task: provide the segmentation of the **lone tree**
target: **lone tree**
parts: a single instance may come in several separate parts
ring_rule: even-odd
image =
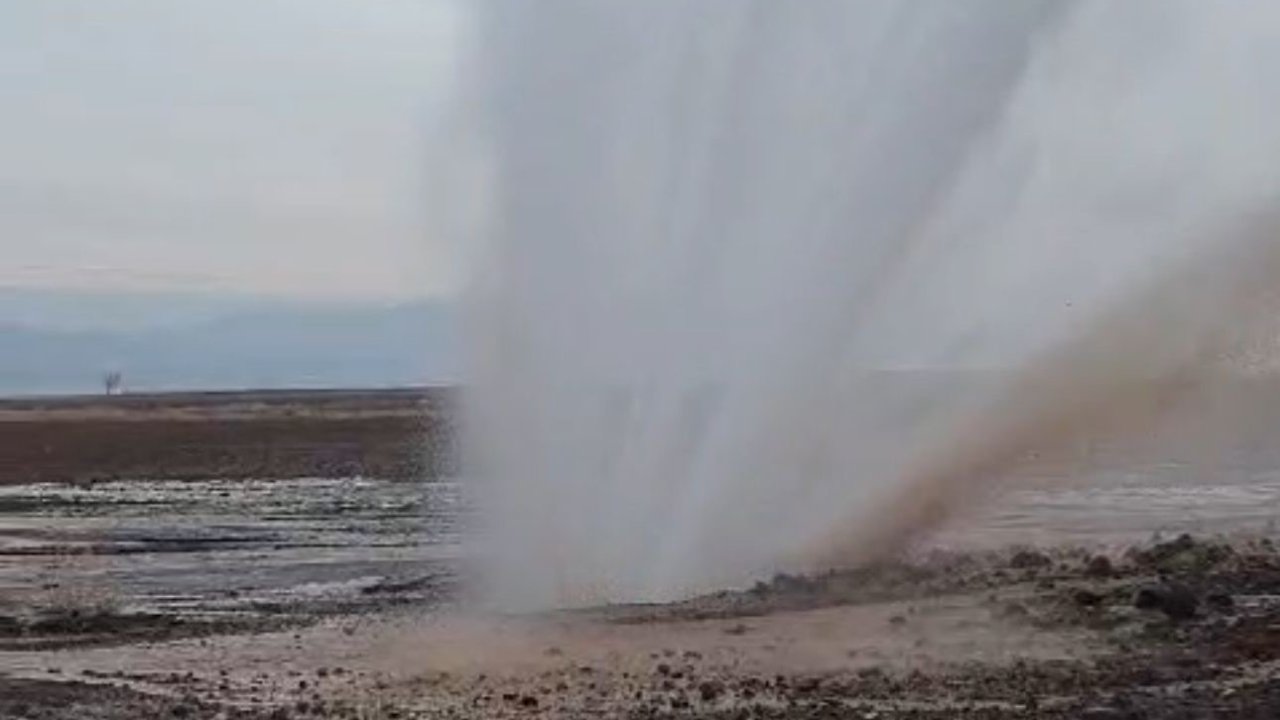
[[[122,394],[122,373],[115,371],[104,373],[103,380],[105,394],[109,396]]]

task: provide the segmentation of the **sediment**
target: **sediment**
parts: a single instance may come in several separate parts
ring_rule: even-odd
[[[150,659],[170,652],[165,671],[118,668],[128,649],[107,656],[90,650],[46,655],[46,678],[22,673],[0,676],[0,717],[405,718],[596,717],[737,719],[914,718],[1280,718],[1280,554],[1268,538],[1213,540],[1182,536],[1105,555],[1086,549],[1019,549],[977,554],[934,552],[855,571],[807,577],[779,576],[750,588],[659,606],[612,606],[520,619],[529,630],[516,644],[485,646],[515,630],[446,637],[429,617],[373,610],[340,623],[264,634],[252,656],[272,647],[279,657],[247,667],[244,641],[231,634],[192,639],[146,639]],[[439,663],[460,647],[473,652],[472,661],[451,665]],[[110,656],[116,667],[94,667]]]

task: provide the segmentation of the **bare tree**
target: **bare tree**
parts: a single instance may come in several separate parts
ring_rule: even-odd
[[[105,394],[109,396],[122,394],[122,373],[118,371],[112,371],[104,374],[103,379]]]

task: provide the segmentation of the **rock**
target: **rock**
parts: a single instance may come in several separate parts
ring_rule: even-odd
[[[1138,589],[1134,596],[1133,603],[1134,607],[1141,610],[1156,610],[1160,608],[1163,596],[1160,588],[1155,586],[1145,586]]]
[[[780,573],[774,576],[771,585],[774,590],[784,593],[807,593],[816,590],[816,583],[811,579],[803,576]]]
[[[890,625],[896,626],[900,626],[905,625],[907,621],[905,617],[901,615],[893,615],[889,620]]]
[[[671,671],[671,667],[666,663],[661,663],[656,666],[656,671],[659,675],[666,676],[670,675]]]
[[[1221,592],[1214,592],[1206,596],[1205,600],[1207,605],[1220,612],[1229,612],[1235,609],[1235,605],[1233,596],[1227,593]]]
[[[24,627],[24,623],[16,617],[0,615],[0,636],[9,636],[22,634]]]
[[[699,684],[698,688],[699,696],[703,702],[713,702],[719,698],[724,692],[724,684],[715,680],[709,680]]]
[[[1079,589],[1073,596],[1073,602],[1080,607],[1093,608],[1100,606],[1105,598],[1102,595],[1086,589]]]
[[[1049,557],[1042,553],[1034,550],[1020,550],[1012,556],[1009,562],[1009,566],[1014,569],[1038,569],[1052,565],[1052,561]]]
[[[1028,617],[1030,613],[1026,606],[1017,602],[1008,602],[1000,610],[1002,616],[1016,619]]]
[[[1199,542],[1186,533],[1171,541],[1157,544],[1147,550],[1136,553],[1135,559],[1141,564],[1163,573],[1200,573],[1211,569],[1231,556],[1234,551],[1227,545]]]
[[[1089,560],[1085,568],[1084,573],[1087,577],[1096,578],[1111,578],[1114,574],[1114,567],[1112,562],[1107,556],[1101,555],[1096,555]]]
[[[1198,601],[1194,593],[1184,586],[1173,584],[1143,586],[1137,591],[1134,597],[1133,604],[1135,608],[1143,610],[1159,610],[1171,619],[1178,620],[1190,619],[1195,616],[1198,605]]]
[[[1189,534],[1183,533],[1174,540],[1154,545],[1150,552],[1158,556],[1163,555],[1167,556],[1193,549],[1196,545],[1195,539]]]
[[[739,623],[724,630],[725,634],[733,636],[740,636],[746,634],[750,628],[743,624]]]
[[[794,689],[800,693],[812,693],[818,691],[822,685],[822,679],[818,677],[807,677],[801,679],[794,685]]]
[[[521,707],[528,708],[537,708],[539,705],[539,700],[535,697],[531,695],[526,695],[521,697],[519,703]]]

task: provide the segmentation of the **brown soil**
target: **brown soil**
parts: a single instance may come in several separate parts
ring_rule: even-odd
[[[452,435],[449,425],[450,390],[410,391],[258,392],[12,400],[0,402],[0,485],[39,482],[85,482],[140,478],[191,479],[373,476],[392,480],[430,477],[453,473]]]

